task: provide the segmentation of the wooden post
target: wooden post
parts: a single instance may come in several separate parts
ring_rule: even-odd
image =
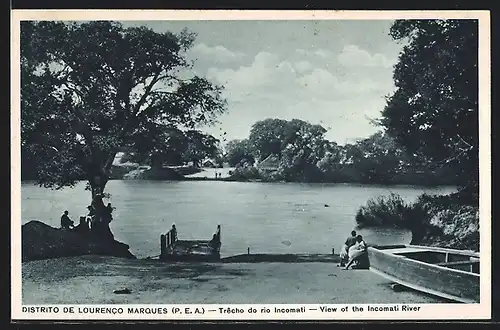
[[[167,243],[166,242],[166,236],[163,234],[161,234],[160,239],[160,260],[163,260],[165,256],[166,252]]]
[[[167,246],[170,246],[171,245],[170,232],[167,232],[166,237],[166,242]]]
[[[248,247],[247,250],[247,254],[250,255],[250,247]]]

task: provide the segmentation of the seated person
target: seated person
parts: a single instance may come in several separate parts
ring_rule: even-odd
[[[67,209],[61,217],[61,228],[64,229],[69,229],[73,227],[74,222],[68,217],[69,211],[68,213]]]
[[[349,259],[349,250],[352,246],[356,244],[356,231],[352,231],[351,234],[346,240],[342,248],[340,255],[340,265],[338,266],[345,266]]]
[[[221,245],[220,240],[218,238],[217,234],[214,234],[212,238],[209,242],[208,245],[212,250],[217,251],[218,251]]]
[[[352,246],[349,250],[349,261],[346,266],[345,269],[347,270],[354,263],[358,264],[361,258],[366,257],[367,253],[367,246],[363,239],[361,235],[356,236],[356,244]]]
[[[88,217],[82,216],[81,215],[79,224],[75,227],[74,228],[73,230],[79,233],[88,233],[90,229],[89,224],[89,222],[90,220],[86,218]]]

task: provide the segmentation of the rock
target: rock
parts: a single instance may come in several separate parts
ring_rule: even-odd
[[[328,204],[324,204],[324,207],[329,207],[329,205]]]
[[[131,290],[128,289],[128,288],[124,288],[126,289],[114,290],[113,293],[118,294],[131,294]]]
[[[403,286],[403,285],[396,283],[392,283],[390,286],[393,291],[398,292],[406,291],[406,287]]]
[[[52,227],[36,220],[32,220],[22,226],[22,262],[45,259],[74,256],[93,255],[111,256],[135,259],[136,258],[129,250],[129,246],[113,239],[100,239],[94,236],[90,233],[79,233],[72,230],[64,230]]]

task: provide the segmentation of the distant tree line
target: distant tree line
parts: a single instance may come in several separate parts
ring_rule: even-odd
[[[265,119],[254,124],[247,139],[229,141],[226,146],[225,160],[232,166],[254,166],[271,156],[278,160],[278,165],[274,173],[268,169],[261,173],[262,179],[269,179],[271,174],[273,180],[308,182],[351,182],[373,184],[426,184],[433,185],[456,184],[457,180],[456,173],[451,166],[438,166],[428,159],[409,152],[386,133],[378,132],[366,138],[353,143],[342,145],[329,141],[325,137],[327,130],[320,125],[314,125],[299,119],[286,120],[278,119]],[[252,176],[256,172],[251,170]]]

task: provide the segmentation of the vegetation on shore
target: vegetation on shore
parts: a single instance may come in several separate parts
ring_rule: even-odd
[[[393,39],[407,42],[394,69],[394,81],[397,89],[388,99],[379,122],[396,142],[411,153],[420,157],[437,167],[447,166],[457,174],[459,192],[445,196],[421,195],[415,203],[407,204],[397,195],[370,201],[359,209],[356,219],[360,226],[396,226],[411,229],[413,236],[412,243],[479,250],[479,164],[478,89],[477,21],[467,20],[398,20],[392,25],[390,33]]]
[[[409,229],[412,233],[412,239],[411,244],[436,246],[479,251],[479,209],[477,204],[465,201],[459,193],[442,196],[421,195],[414,203],[406,203],[399,195],[393,194],[369,200],[366,205],[361,206],[356,215],[356,221],[359,227],[389,227]]]
[[[430,186],[447,185],[457,185],[459,181],[453,168],[446,166],[436,166],[424,159],[410,154],[385,133],[380,132],[351,144],[339,145],[324,138],[326,131],[321,125],[313,125],[305,121],[296,119],[292,120],[267,119],[254,124],[249,138],[245,140],[232,140],[228,145],[226,158],[229,164],[237,167],[232,179],[239,181],[257,180],[268,181],[335,183],[392,184],[426,185]],[[259,164],[270,156],[275,159],[271,167]]]

